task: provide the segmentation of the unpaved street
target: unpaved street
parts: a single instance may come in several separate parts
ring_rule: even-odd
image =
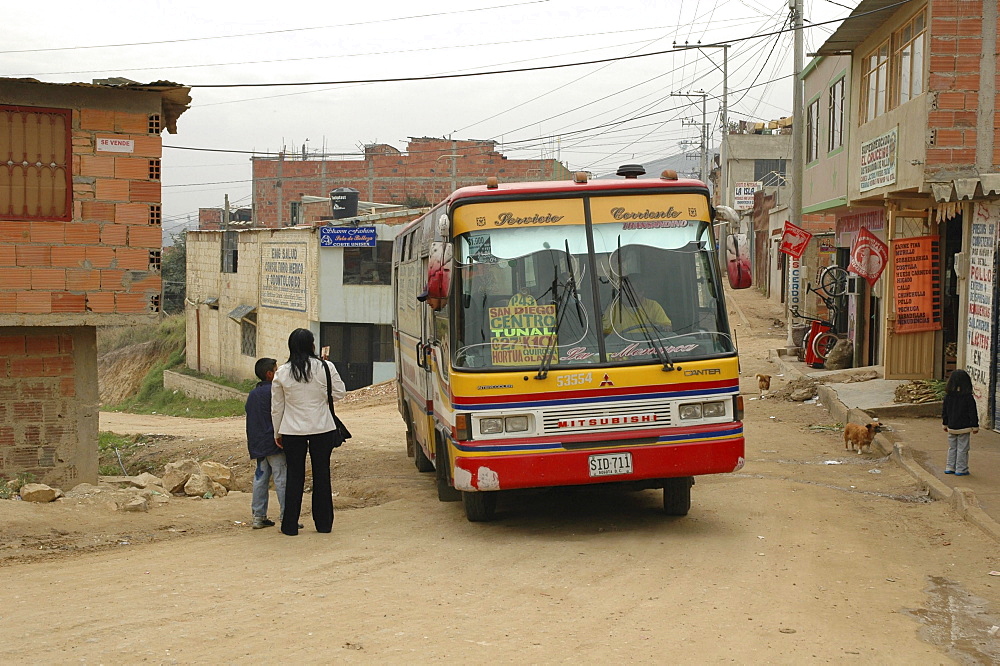
[[[731,309],[739,334],[747,409],[747,466],[737,474],[697,478],[689,517],[665,518],[657,493],[543,492],[502,498],[497,523],[467,523],[460,504],[438,503],[431,474],[419,474],[404,453],[403,427],[390,396],[337,407],[356,437],[334,455],[337,516],[332,535],[316,534],[309,522],[297,538],[249,528],[249,493],[210,500],[176,498],[145,513],[121,513],[109,500],[65,498],[47,506],[0,500],[0,662],[177,663],[421,663],[425,662],[594,663],[989,663],[1000,660],[1000,634],[988,634],[1000,618],[1000,565],[998,545],[924,494],[903,471],[871,454],[848,454],[824,408],[776,399],[758,400],[754,373],[773,370],[765,351],[784,345],[784,329],[771,326],[780,313],[755,293],[742,292]],[[102,413],[101,430],[166,434],[149,446],[151,456],[208,458],[231,464],[247,480],[242,418],[205,421]]]

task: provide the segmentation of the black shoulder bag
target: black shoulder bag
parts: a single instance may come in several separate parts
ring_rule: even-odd
[[[337,433],[337,437],[333,447],[336,448],[352,437],[351,433],[343,422],[339,418],[335,412],[332,396],[332,377],[326,361],[321,359],[321,362],[325,372],[327,380],[328,405],[335,424],[335,429]]]

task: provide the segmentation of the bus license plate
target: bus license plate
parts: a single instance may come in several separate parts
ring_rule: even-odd
[[[589,473],[590,477],[631,474],[633,470],[631,452],[620,452],[622,453],[602,454],[593,455],[589,456]]]

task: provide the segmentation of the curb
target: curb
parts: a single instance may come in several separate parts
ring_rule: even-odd
[[[981,509],[973,490],[965,487],[950,487],[914,459],[908,446],[891,432],[882,432],[875,435],[872,444],[883,456],[889,456],[906,470],[928,493],[935,500],[948,502],[960,517],[979,528],[996,541],[1000,542],[1000,524]],[[862,424],[870,422],[874,415],[856,408],[849,409],[837,396],[836,391],[824,384],[818,384],[817,395],[820,403],[834,419],[840,422]],[[769,360],[776,364],[788,375],[805,376],[795,368],[785,364],[777,350],[769,350]]]

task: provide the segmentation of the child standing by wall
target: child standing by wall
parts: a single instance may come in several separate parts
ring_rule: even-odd
[[[269,494],[269,481],[273,479],[281,513],[283,516],[284,509],[287,469],[285,454],[275,441],[271,417],[271,399],[272,381],[277,368],[277,360],[272,358],[260,358],[255,365],[255,374],[261,380],[250,393],[245,404],[248,448],[250,457],[257,461],[252,487],[252,500],[253,530],[275,525],[275,522],[267,517]]]
[[[979,424],[977,406],[972,392],[973,388],[970,376],[965,370],[955,369],[948,380],[942,411],[943,428],[948,434],[949,447],[947,457],[945,474],[953,474],[957,476],[969,475],[968,461],[971,435],[978,433]]]

